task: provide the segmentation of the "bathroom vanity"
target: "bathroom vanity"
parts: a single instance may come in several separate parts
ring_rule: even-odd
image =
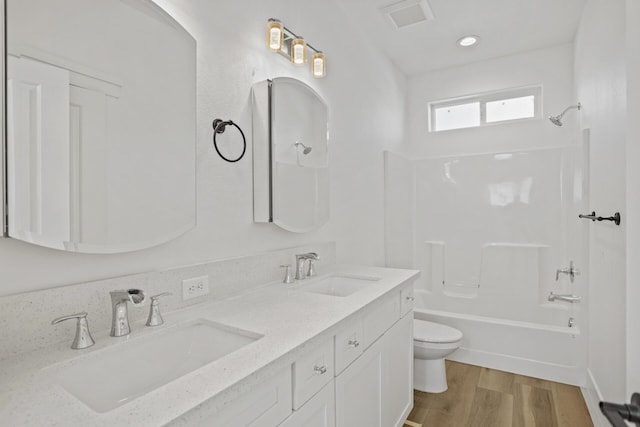
[[[106,332],[94,333],[96,345],[84,350],[70,350],[68,342],[3,361],[0,370],[0,423],[10,425],[80,425],[84,426],[117,425],[154,426],[298,426],[311,425],[334,426],[402,426],[412,407],[413,327],[413,283],[418,271],[368,267],[334,266],[321,275],[289,284],[274,282],[224,300],[203,303],[164,314],[165,324],[154,329],[133,321],[131,336],[121,338],[107,337]],[[218,339],[233,345],[226,353],[213,354],[220,349],[206,344]]]

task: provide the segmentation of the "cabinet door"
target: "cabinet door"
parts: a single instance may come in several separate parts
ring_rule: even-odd
[[[279,427],[335,427],[335,403],[334,384],[332,380],[329,384],[325,385],[323,389],[310,400],[283,422]]]
[[[381,338],[383,345],[382,357],[383,363],[383,369],[382,398],[384,403],[383,410],[383,425],[387,427],[402,427],[413,406],[413,318],[411,314],[405,316]]]
[[[293,409],[296,410],[301,407],[325,385],[334,379],[334,354],[333,337],[317,348],[308,351],[294,363],[293,372]]]
[[[383,400],[382,390],[383,384],[383,349],[382,340],[378,340],[361,356],[335,379],[336,395],[336,427],[343,427],[390,427],[384,424],[382,416]]]
[[[345,368],[362,354],[364,346],[363,343],[363,322],[361,317],[359,317],[343,328],[335,335],[335,373],[337,377]]]

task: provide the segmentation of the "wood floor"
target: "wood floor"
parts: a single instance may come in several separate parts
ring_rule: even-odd
[[[593,427],[588,411],[579,388],[572,386],[455,362],[446,361],[448,384],[449,388],[445,393],[435,394],[414,391],[414,408],[404,426],[419,427],[458,427],[463,426],[486,427]]]

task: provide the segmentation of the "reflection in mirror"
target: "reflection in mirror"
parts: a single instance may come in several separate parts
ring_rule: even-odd
[[[136,250],[166,242],[193,227],[195,220],[195,41],[179,24],[150,0],[7,0],[7,178],[9,236],[47,247],[79,252],[108,253]]]
[[[329,195],[327,106],[317,93],[307,85],[295,79],[283,77],[255,84],[253,90],[254,198],[254,221],[259,222],[272,222],[284,229],[295,232],[306,232],[318,228],[329,219]]]

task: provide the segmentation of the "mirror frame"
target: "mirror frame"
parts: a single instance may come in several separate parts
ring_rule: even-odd
[[[7,112],[6,95],[7,82],[6,79],[6,21],[6,0],[0,0],[0,24],[2,27],[0,31],[0,76],[1,80],[0,101],[2,104],[2,111],[0,119],[2,137],[1,138],[0,159],[1,157],[0,176],[0,182],[1,186],[0,191],[1,200],[0,207],[0,214],[2,217],[2,229],[1,238],[8,238],[7,202],[7,182],[6,178],[7,170],[6,145],[7,132],[6,129],[6,110]]]
[[[291,82],[302,87],[311,94],[323,105],[327,113],[327,128],[325,144],[329,144],[328,104],[314,89],[303,81],[295,78],[282,76],[269,79],[255,83],[252,87],[252,125],[253,157],[253,210],[255,223],[272,223],[287,231],[297,233],[304,233],[317,230],[328,222],[330,218],[330,199],[326,199],[327,207],[327,216],[308,227],[299,228],[283,222],[274,209],[276,193],[278,186],[275,181],[276,161],[275,157],[276,145],[274,130],[274,103],[273,86],[276,81]],[[327,182],[328,190],[331,182]]]

